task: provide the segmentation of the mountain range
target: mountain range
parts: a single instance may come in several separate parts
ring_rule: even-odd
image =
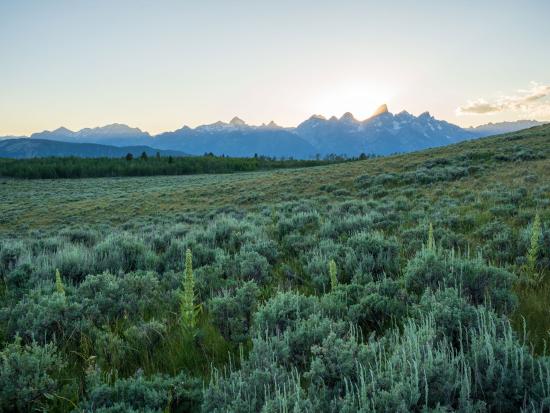
[[[467,130],[471,131],[480,136],[485,136],[516,132],[516,131],[533,127],[542,125],[549,122],[541,122],[533,120],[517,120],[519,121],[510,122],[490,123],[482,125],[475,127],[468,128]]]
[[[282,127],[272,122],[258,126],[246,124],[242,119],[235,117],[229,123],[219,122],[194,128],[187,127],[153,136],[139,129],[120,124],[114,124],[101,127],[83,129],[75,132],[63,127],[55,130],[35,133],[28,138],[11,139],[0,142],[13,144],[18,140],[19,150],[10,152],[21,157],[63,155],[76,150],[80,153],[100,153],[97,148],[82,148],[78,150],[74,147],[70,150],[65,146],[43,146],[45,150],[39,150],[36,141],[55,141],[61,143],[84,144],[99,144],[120,148],[135,147],[131,150],[123,149],[129,152],[137,151],[174,151],[174,155],[181,154],[200,155],[206,153],[230,156],[248,156],[261,155],[279,157],[310,158],[332,154],[354,156],[361,154],[384,155],[407,152],[451,144],[465,140],[515,131],[542,124],[537,121],[525,121],[492,123],[472,128],[463,128],[445,121],[436,119],[427,112],[415,116],[405,111],[395,114],[390,113],[386,105],[382,105],[372,116],[364,120],[357,120],[349,111],[339,118],[314,115],[295,127]],[[0,157],[6,157],[6,148],[0,147]],[[22,144],[31,145],[32,149],[22,150]],[[139,145],[147,148],[136,149]],[[116,149],[110,153],[120,153]]]

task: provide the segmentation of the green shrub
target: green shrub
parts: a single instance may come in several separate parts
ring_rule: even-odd
[[[307,391],[312,407],[311,411],[330,411],[336,407],[334,401],[343,399],[348,390],[348,383],[346,379],[358,377],[363,364],[367,363],[366,347],[360,344],[360,339],[352,331],[347,337],[340,337],[333,332],[329,334],[318,344],[311,347],[312,358],[308,369],[303,375],[308,384]]]
[[[116,234],[109,237],[95,247],[95,254],[97,263],[96,268],[97,272],[106,271],[117,272],[118,270],[125,272],[148,269],[154,269],[155,265],[154,260],[154,254],[148,250],[143,241],[136,237],[126,234]]]
[[[203,410],[215,412],[237,411],[250,412],[265,411],[274,408],[282,403],[286,404],[290,399],[301,404],[299,394],[302,390],[296,380],[297,371],[302,371],[309,365],[315,346],[321,345],[326,337],[333,334],[337,337],[344,337],[349,330],[348,324],[341,322],[334,322],[317,314],[302,318],[291,324],[287,325],[287,329],[274,336],[267,333],[256,336],[253,341],[253,347],[247,360],[241,360],[241,369],[231,369],[223,375],[216,371],[204,395]],[[311,406],[310,402],[305,404]]]
[[[459,289],[462,295],[475,305],[487,305],[495,309],[499,312],[510,313],[515,307],[516,301],[511,289],[515,279],[514,275],[502,269],[487,265],[480,259],[447,258],[438,253],[428,250],[424,250],[417,254],[407,265],[404,276],[406,288],[411,292],[419,295],[426,289],[435,290],[446,287],[455,287]]]
[[[298,231],[302,233],[306,231],[311,231],[317,229],[319,225],[320,221],[320,216],[317,211],[313,210],[314,211],[300,212],[296,213],[290,218],[281,218],[277,225],[277,231],[280,238],[285,237],[284,236]]]
[[[345,265],[345,258],[352,255],[351,249],[331,239],[322,239],[313,249],[302,255],[302,260],[305,275],[310,279],[313,285],[318,292],[328,291],[330,288],[330,279],[329,268],[326,262],[334,261],[339,270],[338,278],[340,282],[348,282],[351,278],[351,274],[347,273],[351,268]]]
[[[394,329],[381,338],[362,343],[352,329],[346,335],[336,331],[329,332],[317,342],[312,342],[307,364],[289,372],[282,360],[287,353],[280,338],[255,341],[253,350],[248,360],[242,362],[240,370],[233,369],[226,375],[216,374],[205,392],[204,408],[210,411],[281,411],[303,408],[308,411],[543,411],[548,408],[548,394],[550,361],[546,358],[535,359],[524,344],[517,340],[508,322],[482,307],[456,316],[449,313],[440,315],[436,314],[439,308],[434,308],[416,320],[408,320],[402,329]],[[442,292],[444,300],[458,304],[457,310],[472,308],[458,302],[456,292]],[[455,343],[450,342],[444,330],[457,332],[455,327],[459,328]]]
[[[69,300],[62,294],[56,292],[53,284],[44,284],[34,288],[12,307],[2,309],[2,318],[6,320],[6,331],[9,337],[14,337],[18,334],[27,344],[35,340],[41,342],[63,341],[70,337],[75,331],[79,331],[86,322],[82,315],[82,305]]]
[[[460,292],[453,288],[447,288],[435,291],[427,290],[422,296],[418,305],[413,308],[412,313],[415,318],[420,321],[427,314],[432,314],[437,331],[437,340],[447,339],[455,348],[459,349],[460,341],[464,330],[476,326],[478,321],[478,315],[476,311],[476,307],[460,296]]]
[[[252,315],[255,311],[259,292],[257,285],[253,281],[249,281],[232,291],[224,291],[222,295],[216,296],[211,299],[208,304],[208,309],[213,322],[218,328],[225,339],[237,343],[245,342],[249,337],[249,332],[252,321]]]
[[[84,245],[90,247],[96,244],[100,237],[98,233],[88,228],[68,228],[60,231],[59,236],[63,238],[69,242],[74,244],[79,243]]]
[[[435,251],[427,249],[420,252],[407,264],[404,274],[404,279],[407,290],[419,295],[425,290],[430,289],[434,290],[445,286],[445,283],[448,282],[448,266],[445,260]]]
[[[254,281],[260,284],[266,282],[270,271],[270,266],[266,258],[254,251],[242,250],[235,258],[236,261],[239,267],[239,273],[235,275],[247,281]]]
[[[324,238],[329,238],[338,239],[341,237],[348,237],[354,233],[372,228],[373,224],[373,217],[369,215],[344,215],[340,220],[329,220],[324,223],[323,224],[320,229],[320,235]]]
[[[79,411],[140,412],[186,412],[197,411],[200,407],[202,396],[202,383],[197,379],[190,377],[183,372],[173,377],[165,375],[155,375],[147,377],[140,373],[128,378],[120,378],[112,384],[102,379],[103,374],[96,370],[88,376],[88,385],[89,389],[86,399],[78,407]]]
[[[321,304],[324,312],[334,319],[342,319],[358,325],[368,334],[373,331],[380,332],[393,323],[401,321],[405,316],[412,301],[407,292],[402,289],[400,282],[387,278],[374,282],[369,282],[365,284],[359,284],[354,282],[350,284],[342,284],[328,294],[322,295]]]
[[[394,237],[385,238],[381,233],[375,232],[361,232],[350,237],[346,244],[352,252],[349,258],[356,263],[354,265],[355,269],[354,274],[363,273],[372,273],[379,277],[383,274],[391,276],[396,276],[400,270],[399,245]]]
[[[24,245],[22,242],[13,241],[9,242],[4,242],[0,244],[0,276],[5,276],[11,271],[15,269],[18,263],[23,256],[26,253]]]
[[[83,281],[87,275],[95,272],[96,265],[94,255],[86,247],[79,245],[67,244],[53,256],[53,261],[51,265],[44,268],[44,272],[46,270],[50,277],[54,273],[55,269],[59,269],[60,273],[69,280],[76,283]]]
[[[141,320],[149,314],[158,314],[162,309],[167,307],[175,310],[176,304],[172,301],[167,301],[166,296],[162,295],[159,285],[159,281],[154,272],[136,272],[120,275],[114,275],[110,273],[105,273],[89,276],[70,297],[81,303],[86,319],[99,326],[122,319],[135,320]]]
[[[46,408],[49,399],[61,389],[59,375],[65,364],[54,345],[48,344],[41,346],[34,342],[25,346],[17,338],[14,343],[8,344],[0,353],[0,411],[11,412],[27,412]]]
[[[314,297],[309,297],[293,292],[279,292],[258,309],[254,315],[253,330],[255,334],[264,335],[274,335],[282,333],[287,329],[293,327],[297,321],[315,312],[318,306],[318,299]]]

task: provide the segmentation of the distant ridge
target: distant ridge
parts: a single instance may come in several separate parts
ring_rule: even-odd
[[[138,128],[132,128],[124,124],[114,123],[103,127],[85,128],[75,132],[63,127],[61,127],[53,131],[45,131],[32,134],[29,138],[36,139],[45,139],[65,142],[82,143],[94,143],[117,146],[142,145],[147,145],[151,143],[151,134],[142,131]]]
[[[9,139],[0,141],[0,158],[24,158],[47,157],[71,157],[94,158],[104,157],[111,158],[125,157],[130,152],[134,157],[138,157],[144,152],[149,156],[155,156],[158,152],[162,156],[187,156],[183,152],[168,150],[160,150],[152,148],[148,146],[137,146],[119,147],[89,143],[75,143],[26,138],[21,138],[17,139]]]
[[[530,128],[536,126],[540,126],[550,122],[542,122],[534,120],[517,120],[519,121],[509,122],[489,123],[475,127],[471,127],[467,129],[477,134],[493,135],[507,133],[515,132],[519,130]]]
[[[192,128],[185,126],[177,130],[153,136],[139,129],[116,123],[104,126],[72,131],[64,127],[32,134],[30,139],[74,143],[100,144],[117,147],[140,146],[195,155],[210,153],[229,156],[250,157],[257,155],[306,159],[333,154],[351,156],[366,154],[383,155],[407,152],[446,145],[470,139],[516,131],[545,123],[531,120],[490,124],[469,128],[464,128],[436,118],[426,111],[416,117],[405,110],[396,114],[390,112],[387,105],[383,104],[367,119],[357,120],[351,112],[344,113],[340,118],[333,116],[329,118],[315,114],[295,127],[282,127],[273,122],[257,126],[248,124],[242,119],[236,116],[226,123],[221,121]],[[56,149],[52,146],[46,152],[55,155]]]

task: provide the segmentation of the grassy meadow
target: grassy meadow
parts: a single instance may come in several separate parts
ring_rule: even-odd
[[[546,411],[550,408],[550,360],[545,351],[550,328],[550,125],[415,153],[304,168],[225,174],[37,180],[0,178],[0,411],[203,412],[285,412],[466,411],[489,412]]]

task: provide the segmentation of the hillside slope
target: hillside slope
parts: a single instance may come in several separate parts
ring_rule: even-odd
[[[22,400],[26,411],[38,407],[52,411],[96,410],[139,411],[277,412],[288,411],[544,411],[548,399],[550,359],[542,356],[550,327],[550,125],[409,154],[311,168],[235,174],[68,180],[0,180],[0,316],[0,358],[15,367],[3,370],[8,391],[17,383],[33,382],[39,364],[43,384],[32,399]],[[16,398],[19,393],[12,390],[4,393]]]

